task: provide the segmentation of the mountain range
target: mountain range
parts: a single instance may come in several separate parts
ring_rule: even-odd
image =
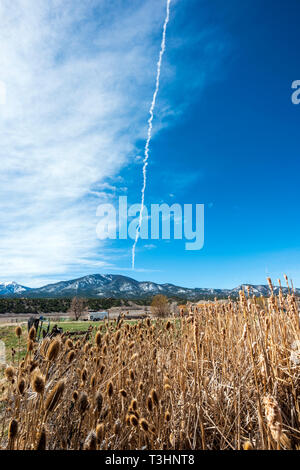
[[[157,294],[162,294],[168,297],[174,297],[192,300],[198,300],[208,298],[215,298],[237,297],[240,290],[248,285],[241,285],[232,289],[196,288],[190,288],[182,287],[167,283],[161,284],[149,281],[144,281],[140,282],[132,278],[120,275],[108,274],[92,274],[76,279],[49,284],[39,288],[31,288],[23,286],[15,282],[0,282],[0,297],[11,297],[18,298],[22,297],[35,298],[57,298],[78,296],[92,298],[110,298],[139,299],[153,296]],[[270,288],[266,285],[250,285],[251,292],[257,296],[266,296],[270,295]],[[277,294],[280,288],[275,286],[273,291]],[[296,294],[300,296],[300,289],[295,289]],[[283,293],[287,293],[287,288],[283,287]]]

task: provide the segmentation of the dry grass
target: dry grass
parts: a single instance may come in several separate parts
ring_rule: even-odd
[[[124,323],[108,325],[108,331],[100,330],[92,340],[71,340],[63,337],[54,344],[46,340],[42,345],[30,346],[25,359],[19,366],[7,371],[0,434],[0,448],[19,449],[278,449],[295,449],[300,447],[300,369],[300,340],[299,313],[294,294],[274,296],[258,304],[256,300],[241,292],[239,302],[207,304],[194,316],[168,320],[142,321],[134,325]]]

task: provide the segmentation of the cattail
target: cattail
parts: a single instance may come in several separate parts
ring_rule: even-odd
[[[36,335],[36,330],[34,326],[32,326],[29,331],[28,335],[28,339],[32,341],[35,339]]]
[[[18,338],[20,338],[22,334],[22,328],[19,326],[17,326],[15,330],[15,333]]]
[[[164,416],[165,420],[165,421],[169,422],[171,418],[170,412],[168,411],[166,411]]]
[[[18,393],[19,391],[20,395],[23,395],[25,388],[25,382],[24,378],[20,378],[18,382],[17,389],[18,387]]]
[[[36,371],[33,378],[32,383],[32,387],[35,392],[42,395],[44,393],[45,385],[45,379],[43,375],[41,375],[40,371]]]
[[[100,331],[98,331],[95,336],[95,342],[98,348],[102,347],[101,346],[101,335]]]
[[[95,397],[96,407],[98,412],[100,413],[102,408],[103,402],[103,397],[100,391],[98,391]]]
[[[84,391],[80,396],[78,402],[78,408],[80,413],[83,414],[84,414],[87,409],[89,405],[89,402],[87,394]]]
[[[246,441],[243,445],[243,449],[246,450],[253,450],[253,446],[251,442],[250,441]]]
[[[97,439],[96,434],[94,431],[90,431],[90,432],[85,441],[84,446],[84,450],[89,450],[91,451],[96,450],[97,446]]]
[[[67,361],[69,365],[73,360],[75,356],[75,352],[76,351],[73,350],[69,351],[69,352],[67,356]]]
[[[15,372],[13,367],[12,366],[8,366],[5,370],[5,375],[7,379],[7,380],[12,381],[14,377]]]
[[[41,450],[46,450],[46,444],[47,440],[46,435],[46,431],[44,427],[42,427],[42,429],[38,436],[37,443],[35,449],[36,450],[43,451]]]
[[[45,401],[45,409],[47,413],[52,412],[56,407],[59,401],[63,394],[65,386],[65,384],[64,380],[60,380],[48,395]]]
[[[105,365],[103,363],[100,368],[100,375],[103,375],[103,373],[105,369]]]
[[[76,389],[73,393],[73,400],[76,402],[78,398],[78,392]]]
[[[135,378],[134,373],[134,372],[131,368],[129,371],[129,376],[132,382],[133,381],[134,381]]]
[[[149,423],[145,420],[147,419],[141,418],[139,421],[140,427],[141,427],[143,431],[148,432],[149,430]]]
[[[127,393],[125,389],[121,389],[119,392],[122,397],[126,398],[127,397]]]
[[[47,360],[50,362],[54,361],[57,359],[60,349],[60,342],[58,339],[54,339],[50,344],[47,353]]]
[[[107,393],[110,398],[113,394],[113,386],[112,382],[109,382],[107,385]]]
[[[166,330],[169,330],[171,326],[171,322],[169,320],[166,324]]]
[[[275,441],[279,442],[282,431],[282,418],[280,409],[278,404],[274,397],[270,396],[264,397],[263,402],[264,403],[266,420],[272,436]]]

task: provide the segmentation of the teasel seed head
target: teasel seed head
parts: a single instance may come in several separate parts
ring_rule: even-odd
[[[277,402],[275,398],[269,395],[269,396],[264,397],[263,402],[264,403],[266,420],[272,436],[275,441],[279,442],[282,431],[282,420],[281,411]]]
[[[149,423],[145,420],[147,419],[141,418],[139,421],[139,423],[141,428],[144,432],[148,432],[149,430]]]
[[[250,441],[246,441],[243,445],[243,449],[246,450],[253,450],[253,446],[251,442]]]
[[[127,397],[127,393],[125,389],[121,389],[119,392],[122,397],[126,398]]]
[[[151,397],[150,394],[147,398],[147,408],[150,413],[153,411],[153,402]]]
[[[5,375],[7,379],[7,380],[12,381],[14,377],[15,373],[14,368],[12,366],[8,366],[5,370]]]
[[[89,405],[89,402],[87,394],[84,392],[82,392],[79,398],[78,403],[78,408],[80,413],[83,414],[84,414],[87,409]]]
[[[18,338],[20,338],[22,334],[22,328],[19,326],[17,326],[15,330],[15,333]]]
[[[74,346],[72,340],[69,338],[68,338],[65,343],[65,347],[70,350],[73,349]]]
[[[18,393],[19,391],[20,395],[23,395],[25,388],[25,382],[24,378],[21,377],[18,382],[17,389],[18,387]]]
[[[29,331],[28,335],[28,339],[32,341],[35,339],[36,335],[36,330],[34,326],[32,326]]]
[[[96,335],[95,336],[95,342],[97,347],[100,348],[101,346],[101,335],[100,331],[97,331]]]
[[[88,373],[86,368],[84,368],[81,372],[81,379],[83,383],[86,382]]]
[[[159,405],[159,401],[157,393],[155,390],[156,389],[152,389],[150,393],[150,395],[154,404],[157,406]]]
[[[60,342],[58,339],[54,339],[50,344],[48,349],[47,352],[47,360],[51,362],[56,360],[59,354],[60,348]]]
[[[107,393],[110,398],[113,394],[113,385],[111,381],[107,384]]]
[[[131,425],[136,427],[137,425],[138,427],[139,422],[138,418],[133,414],[131,415],[130,416],[130,423]]]
[[[137,409],[137,401],[136,399],[132,399],[130,406],[130,408],[134,411],[138,410]]]
[[[96,407],[98,412],[100,413],[102,408],[103,402],[103,398],[102,394],[99,389],[95,397]]]
[[[96,434],[97,440],[100,444],[103,441],[105,433],[105,428],[104,423],[101,423],[96,426]]]
[[[69,352],[67,356],[67,361],[69,365],[73,360],[75,356],[75,352],[76,351],[73,350],[69,351]]]
[[[16,438],[18,431],[18,421],[14,419],[12,419],[9,424],[8,432],[8,436],[10,440],[14,440]]]
[[[41,395],[44,393],[45,387],[45,377],[41,374],[39,370],[37,370],[34,374],[32,381],[32,389],[37,393]]]
[[[96,434],[94,431],[90,431],[90,432],[87,437],[84,444],[84,450],[86,450],[93,451],[97,449],[97,439]]]
[[[93,389],[95,386],[96,380],[96,376],[97,375],[93,374],[90,381],[90,385]]]
[[[130,424],[130,419],[131,415],[129,414],[127,414],[125,420],[127,426],[131,425]]]
[[[53,411],[56,407],[63,394],[65,386],[65,384],[64,380],[60,380],[48,395],[45,401],[45,409],[48,413]]]
[[[35,450],[40,450],[38,451],[46,450],[46,445],[47,439],[45,427],[43,425],[42,429],[39,434],[38,437],[36,445]]]
[[[37,368],[38,364],[36,361],[31,361],[29,367],[29,372],[31,373]]]

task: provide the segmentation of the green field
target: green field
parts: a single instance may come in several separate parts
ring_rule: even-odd
[[[27,337],[27,324],[21,325],[22,329],[22,335],[20,339],[20,343],[15,333],[16,325],[8,326],[0,326],[0,341],[4,342],[6,350],[6,359],[7,363],[18,362],[18,357],[22,358],[26,355]],[[94,326],[94,330],[104,322],[77,321],[64,321],[55,323],[61,328],[62,328],[64,332],[68,331],[70,332],[77,331],[87,331],[90,325]],[[12,348],[16,351],[15,357],[13,357]],[[55,324],[51,321],[50,330],[53,326]]]

